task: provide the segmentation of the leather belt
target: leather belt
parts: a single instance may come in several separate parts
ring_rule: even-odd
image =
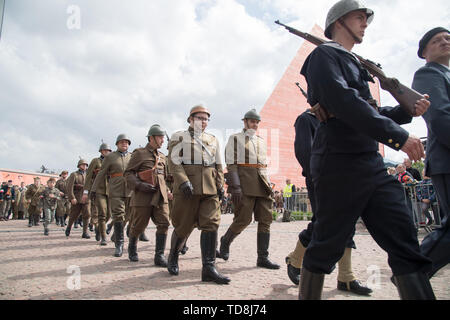
[[[243,164],[238,164],[238,166],[243,167],[259,168],[267,168],[267,165],[265,164],[251,164],[241,163]]]
[[[110,178],[121,177],[123,176],[123,173],[114,173],[110,175]]]

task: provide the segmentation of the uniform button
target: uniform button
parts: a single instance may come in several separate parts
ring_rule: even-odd
[[[392,144],[393,142],[392,138],[391,140],[390,138],[388,141],[389,144]]]
[[[399,148],[400,146],[399,142],[398,144],[397,142],[395,145],[396,148]]]

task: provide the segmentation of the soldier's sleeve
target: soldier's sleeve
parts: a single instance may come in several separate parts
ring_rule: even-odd
[[[93,173],[94,175],[94,171],[98,166],[98,162],[97,164],[96,158],[94,158],[89,165],[88,168],[86,175],[84,187],[83,186],[84,193],[86,193],[91,190],[93,182],[92,179]]]
[[[132,190],[135,190],[136,185],[136,181],[130,176],[135,175],[141,164],[141,160],[140,153],[136,148],[131,155],[130,159],[126,168],[124,172],[124,176],[127,182],[128,187]]]
[[[174,133],[171,138],[169,142],[169,152],[168,156],[169,170],[176,181],[180,181],[179,185],[189,180],[189,179],[182,165],[182,160],[183,152],[182,147],[183,135],[176,133]]]
[[[225,162],[227,167],[227,171],[229,172],[238,170],[237,161],[237,136],[235,135],[231,135],[228,140],[227,144],[225,148]]]
[[[67,196],[69,201],[70,201],[76,198],[75,197],[73,190],[75,179],[75,172],[71,173],[68,179],[67,184]]]
[[[450,97],[447,90],[446,81],[443,74],[433,67],[426,66],[421,68],[415,73],[412,88],[423,94],[429,94],[431,105],[423,117],[432,129],[439,143],[450,149],[450,132],[449,128],[450,118]]]
[[[408,138],[409,133],[392,120],[380,114],[373,108],[369,105],[367,101],[360,96],[357,90],[349,86],[345,76],[342,72],[339,59],[343,59],[334,50],[323,46],[318,46],[308,58],[309,62],[302,70],[302,74],[306,74],[308,85],[308,102],[313,106],[317,101],[340,120],[357,131],[365,134],[373,139],[390,147],[396,150],[400,150]],[[392,141],[396,141],[398,144],[393,145]]]
[[[216,171],[217,169],[216,184],[217,188],[221,189],[224,185],[224,176],[223,169],[222,158],[220,154],[220,147],[219,142],[217,138],[215,138],[217,148],[216,149]]]
[[[109,155],[111,155],[110,153],[103,161],[101,169],[96,176],[92,184],[91,190],[89,191],[94,192],[96,192],[98,185],[103,182],[105,178],[108,173],[109,168],[111,161]]]

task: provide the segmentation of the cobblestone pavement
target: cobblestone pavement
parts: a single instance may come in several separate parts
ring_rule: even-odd
[[[27,228],[28,220],[11,220],[6,222],[0,222],[0,299],[6,300],[21,299],[104,299],[223,300],[271,299],[280,300],[296,300],[298,295],[298,287],[291,283],[286,272],[285,257],[295,246],[297,240],[298,232],[306,227],[308,221],[300,221],[285,223],[277,221],[272,224],[271,231],[270,258],[282,266],[280,270],[269,270],[256,267],[256,238],[257,224],[253,223],[232,243],[229,261],[218,259],[216,265],[219,271],[232,279],[229,285],[219,285],[201,282],[201,256],[199,244],[200,232],[195,229],[187,243],[189,249],[185,256],[179,256],[180,276],[170,276],[166,268],[155,267],[153,262],[155,225],[148,226],[146,233],[151,242],[139,242],[138,247],[140,261],[136,263],[129,262],[127,251],[128,239],[125,240],[124,255],[119,258],[113,257],[114,244],[108,240],[108,246],[99,246],[92,233],[90,239],[81,239],[81,228],[73,229],[69,239],[64,234],[64,229],[52,224],[49,236],[43,236],[43,225]],[[371,297],[364,297],[336,290],[336,271],[326,276],[323,292],[323,299],[338,299],[399,300],[398,294],[396,289],[389,279],[391,275],[386,253],[379,248],[363,226],[358,225],[355,239],[358,249],[353,251],[352,260],[354,272],[359,279],[373,288],[374,292]],[[438,272],[431,280],[437,299],[450,299],[450,265]],[[232,221],[232,214],[222,215],[219,237],[223,235]],[[170,228],[166,256],[168,253],[171,233],[174,229]],[[378,270],[380,282],[373,281]],[[418,239],[422,240],[425,234],[421,232]]]

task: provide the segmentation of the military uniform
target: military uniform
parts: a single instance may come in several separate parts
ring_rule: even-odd
[[[40,218],[41,213],[42,211],[42,207],[40,201],[40,197],[44,191],[45,190],[45,186],[40,184],[39,186],[34,185],[36,184],[31,184],[27,189],[26,193],[26,197],[29,202],[28,212],[29,214],[29,228],[33,225],[38,225]]]
[[[98,173],[92,186],[91,191],[97,193],[97,189],[100,190],[106,188],[105,179],[109,179],[108,189],[111,212],[114,225],[114,232],[116,247],[115,256],[122,256],[123,240],[123,228],[129,218],[130,212],[130,208],[129,208],[132,191],[128,186],[124,173],[131,157],[131,153],[127,152],[121,152],[117,150],[107,155],[103,161],[101,169]],[[131,143],[131,141],[124,135],[120,135],[117,139],[116,144],[122,139],[118,138],[122,136]],[[103,229],[103,222],[102,224],[102,231]]]
[[[71,205],[69,220],[66,230],[66,236],[69,236],[72,226],[77,220],[81,213],[83,224],[83,229],[82,238],[90,239],[88,232],[88,227],[90,216],[90,212],[89,208],[90,204],[89,200],[83,204],[82,200],[83,192],[83,187],[85,182],[86,176],[86,171],[79,169],[79,170],[71,173],[68,179],[67,184],[67,192],[68,200],[72,202],[73,199],[75,199],[77,203]],[[85,160],[80,160],[78,166],[82,163],[88,164]]]
[[[168,271],[174,275],[178,275],[178,255],[191,232],[195,226],[201,231],[202,268],[202,281],[214,281],[218,283],[228,283],[229,279],[217,273],[215,266],[215,254],[218,228],[220,223],[220,207],[218,193],[223,191],[224,178],[219,152],[219,143],[215,136],[189,126],[188,130],[174,133],[169,142],[169,169],[174,178],[173,193],[174,197],[171,215],[173,225],[175,230],[172,234]],[[210,113],[202,106],[192,108],[188,120],[198,112]]]
[[[129,234],[131,250],[134,254],[130,256],[130,260],[137,261],[137,241],[139,237],[145,231],[151,217],[156,227],[155,265],[166,267],[167,263],[164,257],[164,251],[166,243],[168,228],[170,224],[169,219],[169,214],[167,188],[165,181],[166,177],[166,158],[164,154],[151,147],[149,142],[146,147],[137,149],[132,153],[130,161],[124,174],[127,180],[129,187],[134,190],[134,195],[132,199],[131,206],[134,210],[133,217]],[[143,177],[139,177],[145,172],[153,172],[155,185],[154,188],[145,189],[141,188],[142,182],[149,183]]]
[[[68,199],[68,193],[67,184],[68,180],[61,177],[61,178],[56,181],[55,187],[63,193],[65,194],[58,199],[57,201],[56,214],[57,225],[59,223],[60,226],[63,227],[66,225],[65,221],[67,217],[70,213],[71,204],[69,200]]]
[[[48,228],[55,213],[57,205],[57,202],[60,198],[60,193],[62,192],[55,187],[51,188],[47,186],[42,194],[42,206],[44,214],[44,235],[48,235],[49,230]]]
[[[225,153],[225,157],[228,172],[227,177],[227,182],[229,186],[229,193],[235,194],[234,189],[239,189],[239,201],[234,197],[235,206],[233,222],[223,237],[221,238],[220,255],[223,259],[228,260],[229,252],[229,247],[232,241],[251,223],[253,214],[258,223],[257,236],[257,251],[258,255],[257,266],[264,267],[271,269],[278,269],[279,265],[273,263],[268,260],[268,251],[270,235],[270,226],[273,220],[272,213],[272,207],[273,203],[272,194],[272,190],[269,177],[267,171],[267,145],[263,138],[257,135],[251,130],[244,129],[242,132],[231,135],[226,146]],[[260,117],[254,109],[246,113],[243,120],[250,119],[260,121]]]
[[[26,217],[27,209],[28,206],[27,205],[25,194],[27,189],[25,188],[19,187],[18,192],[17,204],[18,208],[18,219],[23,219]]]
[[[95,194],[95,199],[91,203],[91,222],[95,227],[97,241],[102,240],[101,244],[106,246],[106,222],[111,218],[111,211],[108,194],[108,180],[106,175],[102,180],[98,182]],[[86,181],[84,187],[84,194],[89,194],[91,190],[96,177],[101,170],[104,159],[103,155],[98,158],[94,158],[89,165],[86,177]]]
[[[334,116],[321,124],[317,130],[313,143],[310,164],[311,175],[316,193],[316,218],[311,241],[304,255],[299,294],[299,299],[320,299],[323,285],[324,273],[328,274],[333,270],[336,263],[343,255],[346,243],[353,232],[357,219],[361,217],[376,242],[388,253],[390,266],[401,297],[428,298],[434,297],[429,281],[421,274],[431,268],[430,260],[420,253],[417,234],[405,203],[405,195],[401,185],[391,176],[387,174],[383,160],[378,151],[378,141],[398,151],[408,139],[409,133],[398,125],[411,122],[411,116],[399,107],[374,109],[367,101],[372,99],[368,82],[372,78],[352,53],[336,42],[330,42],[319,46],[308,56],[300,73],[305,76],[308,86],[308,102],[311,106],[319,103],[321,107]],[[354,0],[341,0],[328,13],[325,35],[331,39],[331,26],[339,19],[344,26],[345,15],[353,11],[364,12],[368,23],[373,16],[373,11],[364,7]],[[349,27],[335,31],[350,33]],[[354,20],[360,16],[350,15]],[[362,29],[366,20],[361,22]]]

